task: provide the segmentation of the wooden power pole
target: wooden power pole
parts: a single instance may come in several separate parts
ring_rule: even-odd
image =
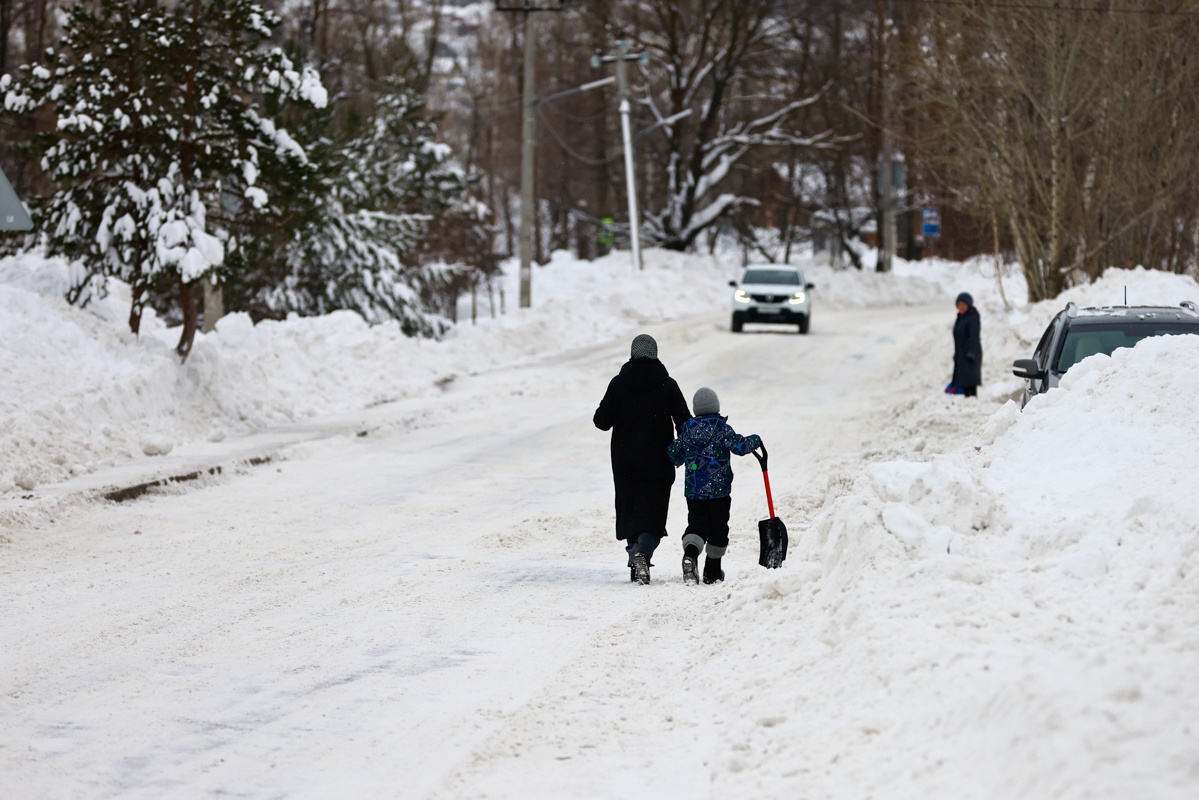
[[[532,11],[561,11],[561,5],[557,2],[538,5],[532,0],[527,0],[522,5],[506,5],[497,1],[496,11],[524,12],[524,31],[522,118],[521,204],[520,225],[520,290],[519,307],[526,308],[531,307],[531,287],[533,236],[533,226],[535,207],[534,177],[536,96],[535,91],[535,40]]]

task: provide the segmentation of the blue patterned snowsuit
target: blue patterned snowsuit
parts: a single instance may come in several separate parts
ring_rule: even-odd
[[[715,413],[692,418],[684,423],[682,433],[667,447],[667,454],[672,464],[685,466],[684,493],[687,500],[709,500],[731,496],[732,473],[729,454],[744,456],[761,446],[761,439],[755,434],[745,437],[738,435],[727,423],[727,418]]]

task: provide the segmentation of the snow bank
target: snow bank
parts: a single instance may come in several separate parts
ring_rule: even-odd
[[[1067,375],[1059,389],[1038,398],[1023,412],[1009,402],[957,453],[865,465],[856,476],[834,476],[823,506],[806,529],[794,531],[786,570],[755,573],[730,589],[727,601],[706,629],[718,664],[723,653],[757,651],[761,659],[739,659],[738,675],[725,675],[733,707],[744,708],[744,747],[716,770],[715,795],[782,796],[780,787],[813,784],[893,797],[1187,798],[1193,796],[1198,695],[1185,690],[1199,666],[1193,631],[1199,623],[1199,499],[1193,474],[1199,445],[1199,335],[1148,339],[1136,347],[1085,360]],[[781,742],[800,742],[814,774],[795,775],[794,759],[773,759]]]
[[[804,267],[805,276],[816,285],[814,296],[817,301],[839,308],[870,308],[905,305],[909,306],[939,304],[944,305],[952,316],[955,297],[962,291],[970,292],[980,308],[997,311],[1003,308],[994,258],[974,258],[966,262],[951,262],[940,259],[931,259],[915,262],[895,259],[892,273],[833,269],[817,260]],[[1009,303],[1019,305],[1027,302],[1027,286],[1018,264],[1001,266],[1003,291]]]
[[[824,256],[797,256],[791,261],[803,270],[806,279],[813,283],[814,319],[821,307],[841,309],[863,309],[902,306],[943,305],[953,313],[954,299],[961,290],[971,292],[980,307],[998,311],[1005,308],[1000,294],[995,261],[990,257],[982,257],[963,262],[929,259],[914,262],[896,258],[891,273],[877,273],[870,267],[861,271],[851,268],[833,269]],[[1027,286],[1018,264],[1001,266],[1003,290],[1009,304],[1021,305],[1027,303]],[[739,262],[729,262],[734,264],[725,281],[739,275]]]
[[[1153,305],[1162,304],[1176,306],[1182,300],[1199,301],[1199,286],[1192,277],[1138,267],[1131,270],[1114,268],[1106,270],[1101,278],[1093,283],[1067,289],[1059,298],[1047,303],[1060,307],[1071,300],[1081,307],[1130,305]]]
[[[193,442],[218,439],[307,418],[435,392],[438,381],[613,340],[638,327],[691,315],[709,315],[721,326],[728,311],[728,281],[740,272],[739,262],[647,249],[642,270],[635,270],[626,251],[586,263],[559,251],[546,266],[533,266],[531,309],[518,309],[519,279],[516,261],[510,261],[491,301],[479,294],[476,325],[470,322],[469,297],[462,300],[459,325],[440,342],[408,339],[393,325],[368,326],[350,313],[252,325],[246,315],[228,315],[210,335],[198,334],[191,357],[182,366],[172,351],[178,335],[147,309],[140,339],[128,333],[129,288],[114,281],[110,296],[79,311],[63,302],[71,268],[64,260],[25,255],[0,260],[0,365],[5,383],[0,409],[6,424],[0,434],[0,493],[23,490]],[[983,310],[1001,311],[994,261],[985,258],[967,262],[897,260],[893,274],[833,270],[810,259],[797,261],[815,285],[815,316],[822,306],[865,309],[893,305],[942,304],[952,322],[952,297],[970,290]],[[1136,297],[1174,299],[1195,282],[1172,274],[1112,271],[1097,286],[1071,290],[1076,303],[1113,295],[1116,286],[1134,285]],[[1009,316],[1009,327],[1038,333],[1063,301],[1018,309]],[[1001,350],[1014,337],[987,317],[983,343],[1003,361],[1026,353]],[[1018,268],[1003,274],[1008,301],[1022,304],[1027,294]],[[985,391],[1003,397],[1017,385],[994,367]]]
[[[1017,305],[1008,316],[1008,323],[1022,333],[1021,337],[1029,352],[1024,357],[1031,357],[1031,349],[1054,316],[1065,307],[1068,302],[1073,302],[1081,308],[1123,305],[1126,292],[1129,305],[1155,305],[1176,306],[1183,300],[1199,301],[1199,283],[1189,276],[1138,268],[1131,270],[1109,268],[1096,283],[1069,288],[1056,298],[1033,304]]]
[[[5,378],[0,400],[0,493],[22,491],[115,464],[167,452],[181,444],[219,439],[293,421],[436,392],[440,380],[608,341],[636,326],[714,310],[726,300],[726,291],[716,291],[728,270],[716,260],[652,251],[645,253],[645,270],[634,272],[625,253],[588,263],[557,253],[549,265],[533,269],[533,309],[516,309],[519,291],[517,271],[510,263],[505,285],[506,314],[493,319],[482,308],[478,326],[463,322],[440,342],[408,338],[394,325],[369,326],[351,312],[252,324],[246,314],[230,314],[219,321],[213,334],[198,333],[191,356],[181,365],[172,348],[179,337],[148,309],[138,338],[127,332],[128,288],[113,281],[111,295],[80,310],[61,300],[69,283],[69,264],[28,255],[0,260],[0,372]]]

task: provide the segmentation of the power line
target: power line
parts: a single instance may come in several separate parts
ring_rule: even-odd
[[[615,160],[619,156],[613,156],[604,158],[596,159],[583,155],[577,152],[568,145],[539,107],[538,115],[555,140],[564,152],[576,160],[588,166],[603,166]]]
[[[503,4],[497,0],[495,10],[501,12],[521,12],[560,11],[564,10],[559,2],[551,0],[549,5],[534,5],[531,1],[527,0],[516,5],[507,5]]]
[[[577,115],[569,112],[557,105],[550,103],[545,105],[539,105],[539,110],[544,111],[552,111],[556,115],[575,122],[592,122],[598,119],[606,117],[608,113],[605,109],[594,113],[583,115]]]

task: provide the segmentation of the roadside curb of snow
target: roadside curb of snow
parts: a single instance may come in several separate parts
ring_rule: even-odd
[[[33,489],[0,497],[0,530],[9,532],[37,530],[43,525],[53,525],[58,517],[78,506],[99,502],[128,503],[156,490],[193,491],[210,485],[216,480],[243,475],[255,467],[287,461],[289,450],[333,438],[361,438],[369,435],[376,427],[357,418],[329,427],[327,419],[323,426],[277,434],[267,431],[250,432],[240,447],[238,439],[228,440],[228,451],[206,455],[162,456],[138,463],[124,462],[65,481],[41,485]],[[0,545],[11,543],[11,535],[0,534]],[[256,444],[252,440],[264,437],[275,440]],[[406,417],[403,422],[411,424],[412,420]]]
[[[70,512],[73,508],[98,502],[124,503],[138,499],[156,490],[175,488],[178,492],[184,484],[191,484],[190,490],[204,488],[220,477],[239,475],[251,468],[276,462],[279,458],[277,454],[241,458],[183,472],[175,472],[135,483],[114,484],[104,487],[83,487],[50,493],[26,492],[0,501],[0,529],[11,532],[40,530],[42,526],[55,525],[59,517]],[[8,533],[0,533],[0,546],[10,544],[13,538]]]
[[[221,475],[226,471],[226,467],[218,464],[212,467],[192,471],[187,473],[174,475],[109,491],[102,493],[105,500],[119,503],[128,502],[139,498],[154,489],[168,487],[200,480],[206,475],[215,477]],[[233,467],[253,467],[273,463],[274,457],[269,456],[257,456],[238,461]]]

